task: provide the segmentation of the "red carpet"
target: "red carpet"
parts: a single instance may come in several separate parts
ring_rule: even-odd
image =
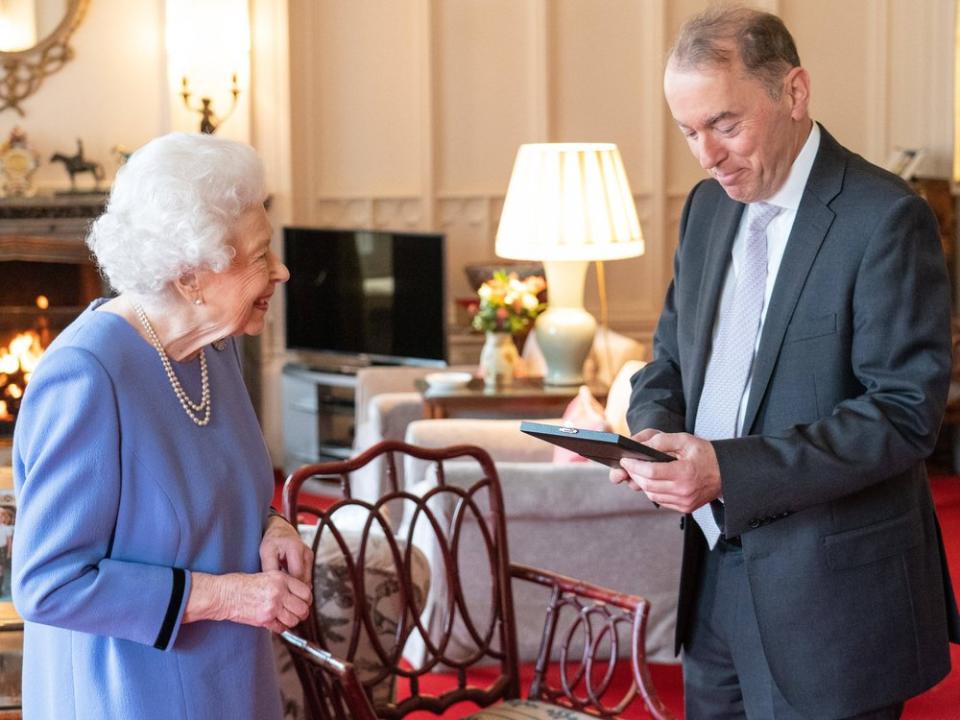
[[[960,476],[942,476],[930,479],[939,520],[943,533],[948,562],[955,593],[960,595]],[[960,645],[951,645],[952,669],[950,674],[934,688],[908,702],[903,715],[904,720],[960,720]]]
[[[951,645],[952,671],[944,680],[932,689],[908,702],[903,715],[903,720],[960,720],[960,645]],[[960,476],[937,476],[930,481],[944,538],[952,580],[956,592],[960,596]],[[683,719],[682,679],[679,665],[651,665],[651,672],[654,684],[662,700],[678,718]],[[422,691],[431,693],[449,684],[449,678],[438,672],[435,685],[424,682]],[[524,666],[521,670],[521,679],[525,693],[532,678],[533,670],[531,666]],[[624,718],[644,718],[649,716],[639,710],[639,704],[636,712],[625,714]],[[456,718],[463,716],[464,712],[462,708],[439,717]],[[483,671],[471,675],[477,682],[484,683]],[[439,716],[427,713],[420,715],[411,715],[410,718],[435,718]],[[275,507],[280,508],[279,487],[275,498]],[[322,506],[329,500],[316,498],[317,503]]]

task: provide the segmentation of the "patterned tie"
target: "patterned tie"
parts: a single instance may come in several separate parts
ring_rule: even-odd
[[[722,311],[718,313],[716,337],[707,367],[695,425],[695,435],[708,440],[732,438],[738,434],[739,409],[751,369],[764,300],[767,276],[767,254],[766,227],[783,208],[761,202],[749,205],[750,218],[746,237],[743,261],[736,275],[733,301]],[[723,505],[719,500],[696,509],[692,515],[701,528],[710,548],[714,548],[721,533]]]

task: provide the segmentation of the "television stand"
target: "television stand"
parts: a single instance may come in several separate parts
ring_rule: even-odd
[[[284,468],[287,473],[300,465],[349,457],[352,452],[356,418],[356,402],[357,374],[360,369],[374,365],[390,365],[398,367],[419,367],[430,368],[430,364],[420,364],[375,362],[367,356],[358,355],[354,357],[339,355],[311,353],[291,355],[297,359],[285,365],[282,371],[282,409],[284,448]],[[452,330],[448,336],[449,366],[477,365],[483,334]],[[415,390],[411,380],[410,391]]]
[[[282,409],[284,448],[284,469],[287,474],[300,465],[348,458],[352,454],[356,420],[357,372],[373,365],[348,363],[315,365],[311,362],[289,362],[282,368]],[[389,364],[398,367],[422,367],[429,372],[431,366],[414,366],[407,364]],[[410,391],[415,390],[411,378]]]
[[[346,372],[343,367],[316,369],[302,363],[288,363],[282,370],[283,428],[285,454],[284,467],[287,472],[303,464],[348,458],[351,452],[354,430],[354,398],[357,366]]]

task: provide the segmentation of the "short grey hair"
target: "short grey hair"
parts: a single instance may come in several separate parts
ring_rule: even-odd
[[[793,38],[780,18],[772,14],[741,6],[717,5],[687,21],[681,29],[676,43],[669,53],[668,62],[680,70],[713,67],[729,67],[739,59],[748,73],[763,84],[772,98],[779,99],[783,78],[792,68],[800,66],[800,60]]]
[[[264,201],[266,195],[263,166],[255,151],[246,144],[201,134],[172,133],[154,139],[137,150],[117,173],[105,212],[94,222],[86,240],[105,276],[116,291],[138,294],[159,294],[170,282],[191,271],[205,268],[219,273],[228,268],[235,253],[227,238],[231,226],[244,211]]]

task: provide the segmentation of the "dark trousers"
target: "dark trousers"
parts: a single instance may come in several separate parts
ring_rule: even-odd
[[[684,651],[683,662],[686,720],[732,720],[738,718],[757,720],[828,720],[824,718],[810,718],[791,707],[774,683],[761,646],[758,627],[750,593],[741,549],[721,539],[716,548],[708,552],[702,569],[694,618]],[[903,704],[857,715],[849,720],[895,720],[901,716]]]

